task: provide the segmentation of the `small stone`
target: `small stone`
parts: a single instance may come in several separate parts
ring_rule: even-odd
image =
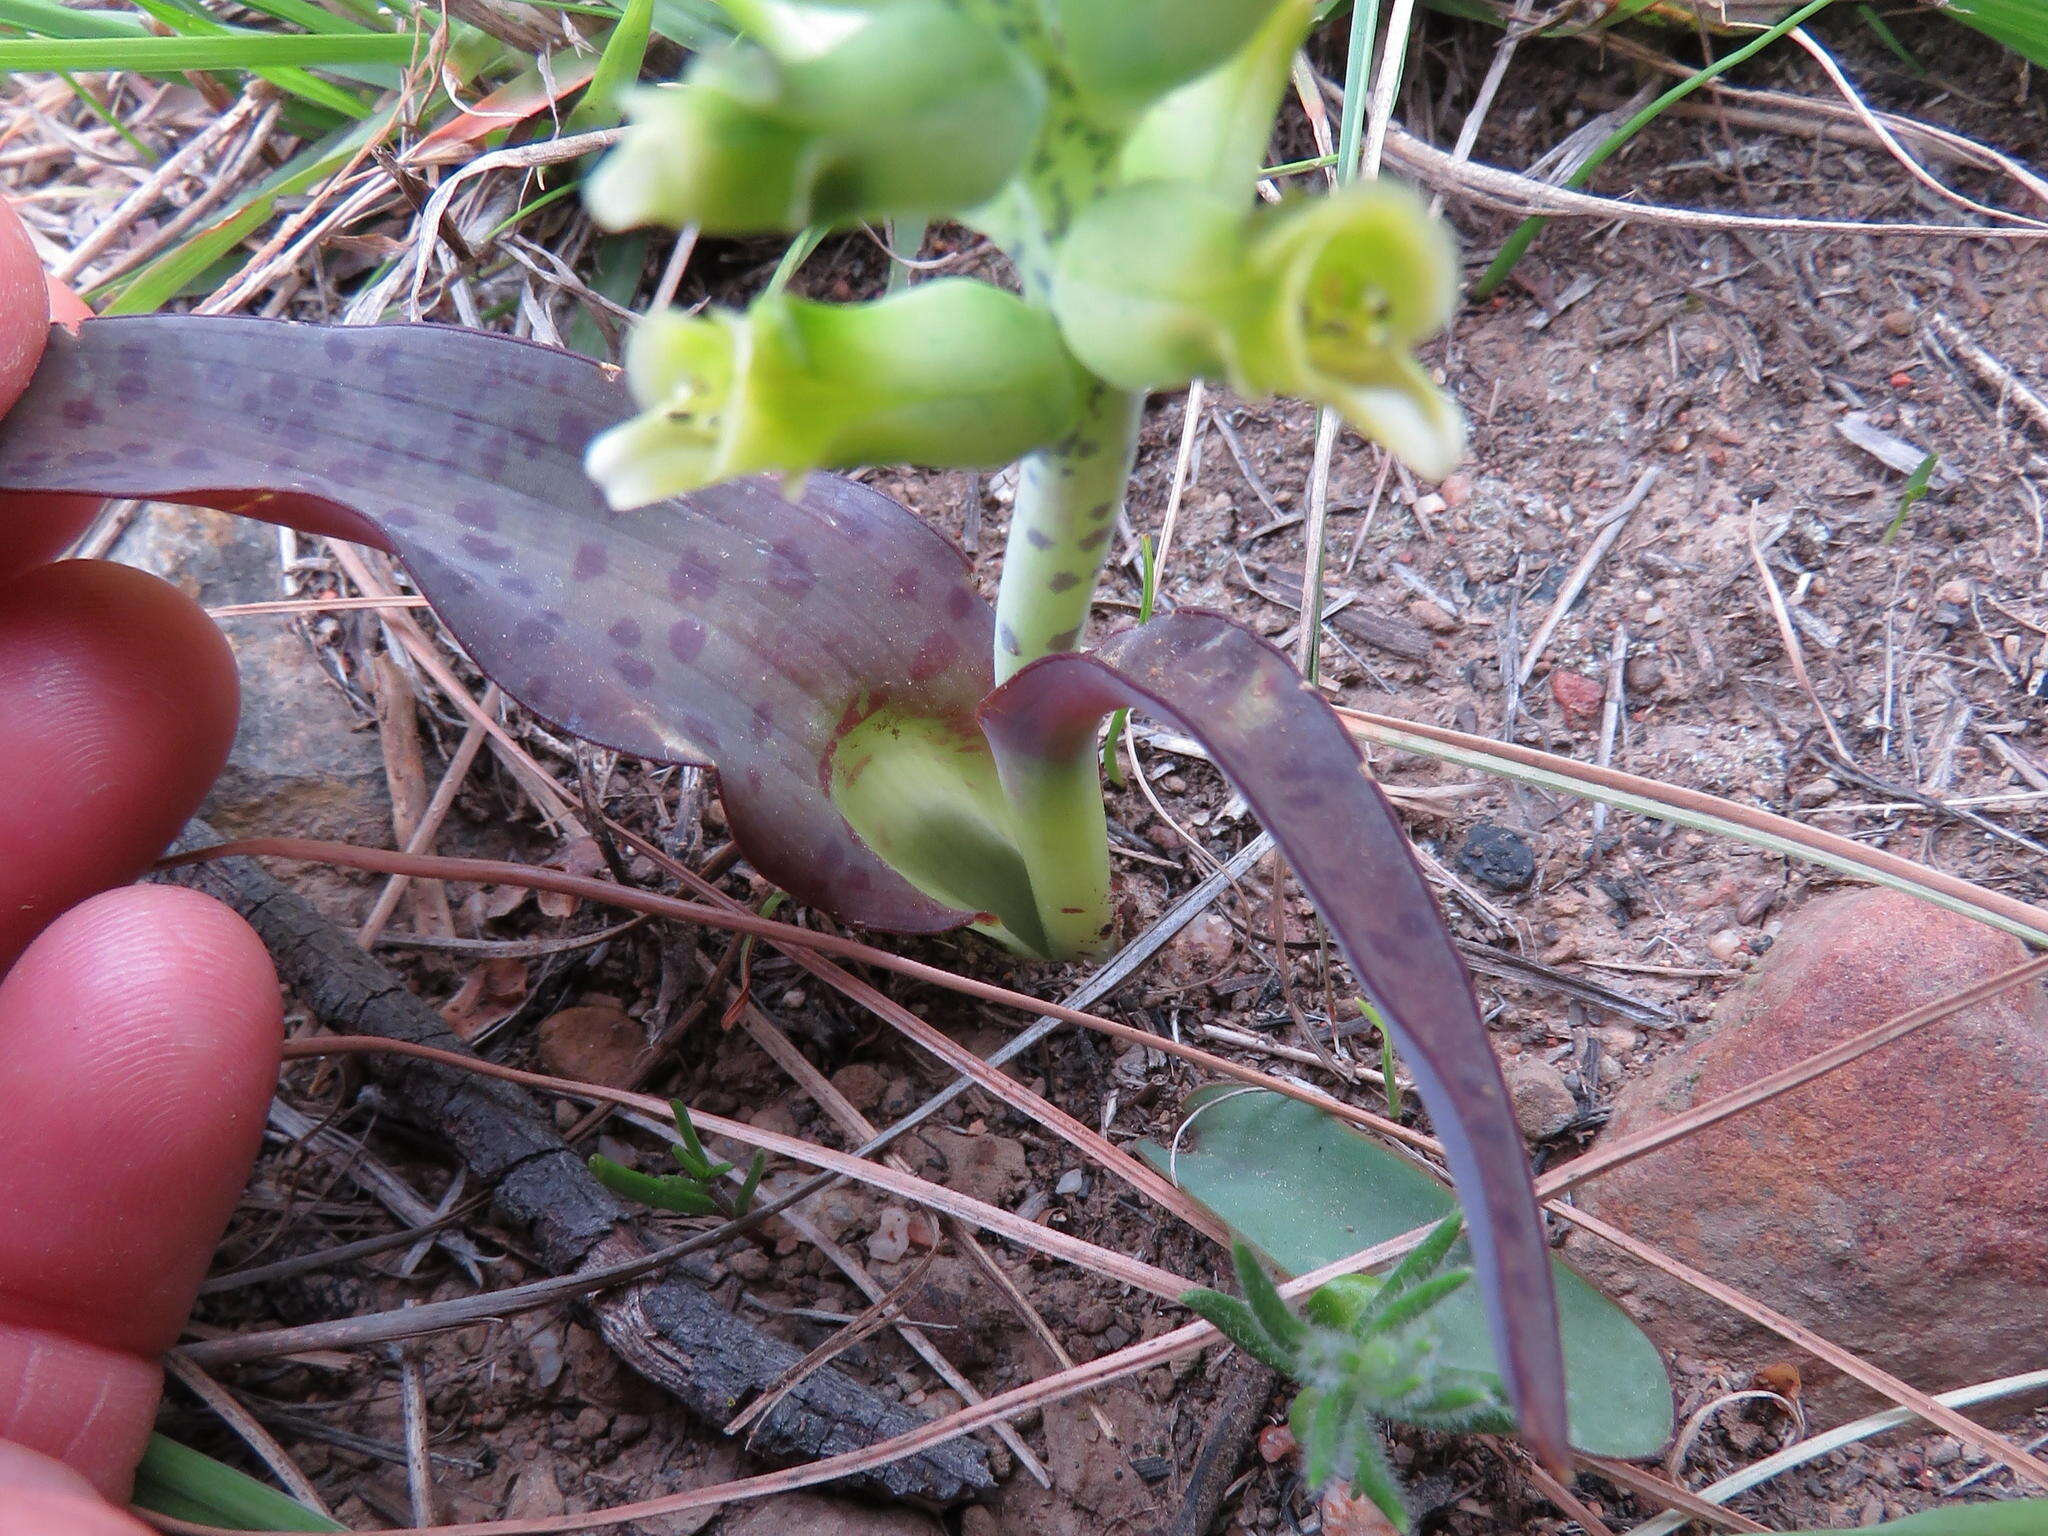
[[[1413,504],[1417,517],[1426,519],[1434,517],[1446,510],[1448,504],[1446,498],[1438,493],[1432,492],[1419,495]]]
[[[1968,608],[1972,598],[1972,588],[1967,581],[1960,579],[1951,579],[1940,584],[1936,589],[1935,596],[1938,603],[1947,604],[1959,608]]]
[[[1067,1171],[1060,1176],[1055,1186],[1055,1194],[1062,1196],[1085,1196],[1089,1187],[1088,1177],[1084,1169],[1075,1168]]]
[[[971,1135],[948,1129],[936,1129],[924,1132],[923,1140],[937,1151],[944,1163],[943,1181],[948,1187],[990,1204],[1007,1206],[1028,1181],[1028,1166],[1021,1142],[992,1134]]]
[[[1576,1098],[1557,1067],[1536,1057],[1522,1055],[1504,1062],[1503,1072],[1513,1104],[1517,1121],[1526,1139],[1540,1141],[1560,1133],[1577,1119],[1579,1111]]]
[[[1890,335],[1903,338],[1913,334],[1915,323],[1913,315],[1906,310],[1895,309],[1885,313],[1881,320],[1882,327]]]
[[[1732,963],[1743,950],[1745,943],[1745,935],[1741,930],[1734,928],[1724,928],[1709,936],[1705,943],[1705,947],[1713,958],[1724,965]]]
[[[1257,1447],[1260,1458],[1270,1466],[1295,1456],[1299,1449],[1298,1443],[1286,1425],[1275,1424],[1264,1427],[1257,1436]]]
[[[1481,822],[1470,828],[1454,856],[1460,869],[1496,891],[1511,892],[1527,888],[1535,877],[1535,857],[1528,841],[1519,834],[1489,822]]]
[[[1815,806],[1827,803],[1840,793],[1841,785],[1833,778],[1823,775],[1807,782],[1795,792],[1794,801],[1801,806]]]
[[[620,1414],[611,1420],[611,1436],[614,1443],[622,1447],[633,1445],[646,1437],[652,1429],[651,1421],[647,1416],[636,1414]]]
[[[1074,1316],[1074,1325],[1081,1333],[1091,1336],[1100,1335],[1109,1329],[1115,1318],[1114,1310],[1105,1302],[1092,1302],[1082,1307]]]
[[[901,1260],[910,1250],[910,1228],[909,1215],[903,1208],[891,1205],[881,1212],[876,1229],[869,1237],[866,1245],[869,1256],[879,1263],[894,1263]]]
[[[1560,669],[1551,672],[1549,679],[1550,688],[1569,725],[1581,728],[1589,726],[1599,719],[1606,690],[1601,684],[1576,672]]]
[[[1438,492],[1446,506],[1455,509],[1464,506],[1471,498],[1473,491],[1473,483],[1470,475],[1459,470],[1446,477],[1439,485]]]
[[[1661,661],[1655,655],[1641,654],[1630,658],[1625,667],[1625,682],[1630,693],[1639,696],[1646,696],[1656,692],[1664,684],[1666,675]]]
[[[725,1261],[727,1269],[744,1281],[757,1282],[764,1280],[774,1271],[773,1260],[758,1248],[743,1246]]]
[[[831,1082],[853,1106],[864,1114],[877,1108],[883,1101],[889,1086],[889,1081],[882,1071],[870,1064],[856,1063],[840,1069],[831,1076]]]
[[[548,1072],[558,1076],[620,1088],[630,1087],[647,1041],[639,1024],[616,1006],[582,1006],[559,1011],[540,1024],[539,1055]]]
[[[1417,597],[1408,604],[1408,613],[1413,620],[1424,628],[1434,633],[1445,634],[1458,631],[1461,627],[1458,619],[1433,601]]]
[[[1204,979],[1219,976],[1230,966],[1237,944],[1237,936],[1228,919],[1214,910],[1200,913],[1165,945],[1164,959],[1170,964],[1179,963],[1191,977]]]
[[[608,1416],[596,1407],[586,1407],[577,1414],[572,1426],[572,1432],[576,1438],[585,1442],[593,1442],[604,1436],[610,1424]]]

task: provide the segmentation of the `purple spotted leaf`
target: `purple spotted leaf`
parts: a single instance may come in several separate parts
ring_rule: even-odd
[[[1365,990],[1393,1028],[1445,1150],[1460,1195],[1506,1386],[1531,1446],[1549,1463],[1566,1455],[1563,1366],[1549,1256],[1517,1123],[1464,967],[1390,804],[1366,772],[1356,745],[1323,700],[1280,651],[1234,622],[1215,614],[1184,610],[1117,636],[1092,653],[1049,656],[1030,664],[984,701],[980,717],[1005,783],[1025,783],[1040,764],[1093,748],[1101,717],[1125,706],[1165,719],[1198,740],[1274,837],[1322,914]]]
[[[904,932],[954,928],[970,916],[923,895],[863,845],[828,798],[825,767],[842,724],[881,707],[964,720],[991,683],[992,617],[956,547],[894,501],[848,480],[814,475],[794,503],[766,480],[740,480],[625,514],[610,511],[583,471],[588,441],[635,410],[614,369],[508,338],[428,325],[335,329],[239,318],[144,317],[87,322],[75,338],[57,329],[29,390],[0,424],[0,489],[77,491],[205,504],[391,549],[477,664],[523,705],[581,737],[649,759],[715,766],[731,827],[758,870],[802,899],[862,924]]]

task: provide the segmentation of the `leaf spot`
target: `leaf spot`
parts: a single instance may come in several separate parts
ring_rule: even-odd
[[[594,541],[580,544],[575,554],[572,575],[576,581],[583,582],[592,580],[604,574],[608,566],[608,559],[605,549]]]
[[[693,617],[685,616],[671,625],[667,637],[668,648],[678,662],[687,665],[695,661],[705,642],[706,634],[702,623]]]
[[[607,634],[616,645],[628,650],[638,649],[643,641],[643,632],[639,623],[632,618],[628,617],[619,619],[608,628]]]
[[[922,575],[921,569],[915,566],[904,567],[897,573],[892,581],[891,594],[899,600],[914,600],[918,591]]]
[[[1047,586],[1052,593],[1063,593],[1078,585],[1081,579],[1078,575],[1071,571],[1059,571],[1049,578]]]
[[[953,635],[943,630],[928,636],[919,646],[912,660],[907,674],[913,683],[926,683],[937,677],[954,663],[959,646]]]
[[[623,680],[635,688],[644,688],[651,684],[655,675],[654,668],[642,658],[634,655],[624,655],[614,659],[614,668]]]
[[[768,584],[780,593],[800,599],[809,593],[816,584],[817,578],[803,550],[791,541],[781,541],[772,547]]]
[[[706,600],[714,595],[720,583],[720,572],[708,559],[695,549],[686,549],[682,553],[670,576],[670,592],[677,601]]]

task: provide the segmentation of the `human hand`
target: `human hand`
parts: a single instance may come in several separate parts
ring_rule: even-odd
[[[157,1358],[175,1339],[257,1149],[277,1067],[282,1022],[277,981],[261,941],[230,909],[184,888],[129,886],[192,814],[226,757],[236,718],[235,668],[223,638],[191,600],[154,576],[105,562],[48,562],[91,516],[92,504],[73,498],[0,495],[0,1355],[0,1536],[133,1536],[144,1529],[105,1501],[124,1499],[153,1420],[162,1380]],[[0,415],[28,382],[52,318],[52,300],[20,222],[0,201]]]

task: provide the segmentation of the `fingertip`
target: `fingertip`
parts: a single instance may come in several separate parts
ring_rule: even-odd
[[[0,1441],[0,1536],[146,1536],[146,1527],[108,1505],[85,1479],[56,1461],[20,1446]]]
[[[12,1107],[0,1131],[0,1162],[9,1172],[0,1196],[0,1227],[11,1235],[0,1251],[0,1323],[55,1333],[91,1345],[153,1356],[173,1342],[257,1151],[276,1074],[282,1033],[280,991],[263,943],[238,915],[202,894],[176,887],[131,887],[96,896],[53,922],[0,985],[0,1102]]]
[[[31,377],[45,345],[50,321],[50,298],[42,267],[15,210],[0,198],[0,415],[10,408]]]
[[[0,968],[53,917],[89,894],[133,879],[160,853],[199,804],[227,758],[237,720],[237,684],[232,651],[203,611],[174,587],[144,572],[106,562],[68,561],[29,570],[7,585],[0,609]]]

